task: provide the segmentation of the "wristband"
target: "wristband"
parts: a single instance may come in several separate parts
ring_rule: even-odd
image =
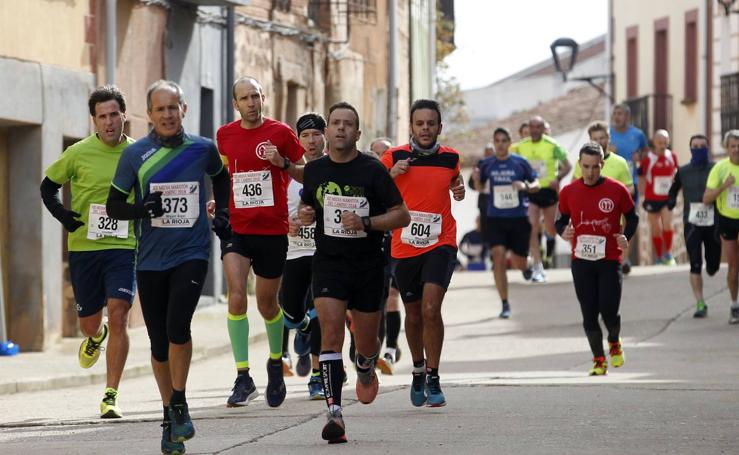
[[[284,159],[284,163],[282,167],[283,170],[288,170],[291,165],[292,164],[288,158],[282,158]]]
[[[365,216],[361,218],[364,231],[367,232],[370,230],[371,230],[371,219],[369,216]]]

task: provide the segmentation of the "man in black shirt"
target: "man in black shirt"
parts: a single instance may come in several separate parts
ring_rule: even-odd
[[[357,395],[360,402],[370,404],[377,395],[379,384],[374,370],[380,347],[378,331],[383,290],[385,257],[382,250],[383,232],[407,226],[410,222],[410,215],[393,180],[379,161],[358,151],[356,145],[361,133],[358,128],[359,119],[356,109],[348,103],[342,102],[333,105],[329,110],[326,134],[329,145],[328,155],[308,163],[305,168],[304,184],[298,216],[305,226],[316,222],[315,238],[316,244],[313,266],[313,294],[321,329],[322,348],[319,360],[326,399],[329,410],[327,422],[321,436],[330,443],[346,442],[345,429],[341,411],[341,390],[344,373],[342,354],[346,309],[351,309],[356,343]]]

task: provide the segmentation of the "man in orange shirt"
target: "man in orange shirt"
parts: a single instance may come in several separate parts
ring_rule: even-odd
[[[393,262],[393,273],[406,309],[406,336],[413,359],[413,380],[411,390],[411,401],[414,406],[438,407],[447,404],[440,386],[438,371],[444,334],[441,305],[456,264],[456,223],[451,212],[450,189],[454,194],[455,200],[463,200],[465,188],[461,178],[458,152],[437,142],[442,127],[439,103],[433,100],[415,100],[411,108],[411,139],[409,144],[387,150],[381,158],[382,163],[387,167],[411,213],[411,222],[407,227],[393,231],[391,251]]]

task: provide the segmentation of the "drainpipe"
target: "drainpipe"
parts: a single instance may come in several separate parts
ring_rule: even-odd
[[[116,70],[117,58],[116,54],[117,44],[117,9],[116,0],[106,0],[106,28],[105,41],[106,63],[106,84],[116,84]]]
[[[389,27],[389,54],[388,77],[388,102],[386,135],[390,138],[394,145],[398,140],[398,130],[397,126],[398,118],[398,71],[397,44],[398,40],[397,7],[397,0],[388,0]]]
[[[225,64],[226,68],[226,81],[224,102],[225,116],[226,122],[231,122],[235,119],[231,101],[232,97],[231,92],[234,81],[235,51],[235,11],[234,6],[229,6],[227,9],[226,46],[226,60]]]
[[[605,89],[606,93],[610,94],[610,99],[608,96],[604,97],[604,118],[610,119],[612,106],[611,105],[611,99],[615,100],[615,90],[613,66],[613,0],[608,0],[607,12],[608,16],[607,23],[607,32],[605,45],[607,64],[607,72],[608,76],[605,82],[606,86]]]

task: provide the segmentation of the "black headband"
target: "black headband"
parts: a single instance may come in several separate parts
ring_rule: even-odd
[[[299,118],[296,125],[297,129],[297,134],[300,135],[304,130],[313,129],[318,130],[324,132],[326,126],[326,122],[321,116],[317,114],[310,113],[304,115]]]

